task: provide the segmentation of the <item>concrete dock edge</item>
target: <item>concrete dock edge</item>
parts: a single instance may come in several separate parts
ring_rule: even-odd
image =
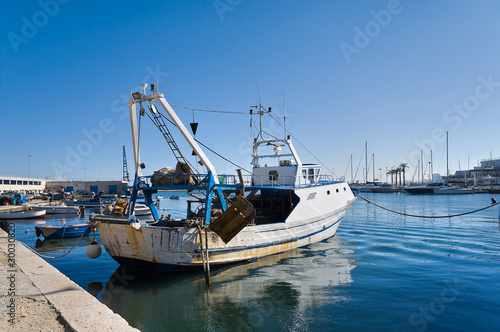
[[[39,299],[43,304],[45,299],[60,316],[56,319],[63,320],[66,330],[81,331],[140,331],[128,325],[127,321],[100,302],[94,297],[40,257],[32,252],[21,243],[8,235],[4,230],[0,229],[0,254],[2,262],[2,267],[0,271],[1,284],[5,284],[0,288],[0,294],[3,299],[1,313],[8,313],[4,307],[6,303],[13,302],[22,298]],[[10,275],[15,275],[15,295],[9,292],[8,279]],[[11,261],[7,262],[9,255],[9,250],[14,253],[15,264]],[[43,331],[42,326],[36,331]],[[11,327],[15,329],[15,322]]]

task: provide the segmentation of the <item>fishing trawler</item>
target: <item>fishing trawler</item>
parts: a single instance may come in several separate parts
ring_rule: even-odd
[[[219,175],[199,145],[213,151],[191,135],[163,95],[157,91],[157,85],[151,84],[151,94],[146,94],[147,84],[141,84],[142,92],[133,92],[129,104],[135,167],[135,178],[128,208],[123,215],[91,215],[89,222],[97,226],[105,250],[121,265],[134,270],[174,271],[205,267],[205,264],[218,265],[233,263],[280,253],[332,237],[355,197],[346,182],[334,181],[332,176],[321,174],[321,166],[316,164],[303,164],[294,147],[289,135],[282,139],[267,135],[262,129],[262,120],[271,110],[266,110],[260,105],[254,108],[260,120],[260,130],[253,142],[253,167],[246,179],[238,169],[238,175]],[[165,138],[177,161],[177,168],[150,177],[143,175],[139,147],[141,118],[146,116],[150,118]],[[180,189],[192,194],[193,200],[187,200],[187,213],[185,218],[178,220],[159,214],[152,195],[162,191],[179,191]],[[206,170],[206,174],[197,174],[181,152],[171,134],[169,127],[177,129],[182,135]],[[136,199],[139,191],[143,193],[155,221],[151,223],[140,222],[133,214]],[[282,154],[282,148],[288,149]]]

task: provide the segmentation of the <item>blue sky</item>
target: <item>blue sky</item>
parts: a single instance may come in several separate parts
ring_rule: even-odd
[[[249,52],[253,58],[262,104],[273,109],[275,117],[282,117],[283,91],[286,95],[287,129],[338,176],[349,175],[348,164],[352,153],[355,171],[367,140],[369,155],[374,154],[377,172],[408,161],[410,178],[415,172],[415,164],[423,147],[425,164],[432,147],[435,171],[445,173],[446,161],[443,133],[449,130],[450,170],[475,166],[480,159],[500,156],[497,141],[500,98],[500,40],[499,2],[402,0],[398,1],[252,1],[246,0],[194,1],[93,1],[44,0],[9,2],[1,13],[0,112],[3,138],[0,175],[27,176],[29,153],[31,177],[52,178],[63,175],[69,179],[120,179],[122,172],[122,146],[126,145],[129,170],[133,162],[126,99],[144,81],[152,83],[159,78],[160,89],[171,104],[201,109],[247,112],[258,100]],[[195,120],[200,123],[197,138],[218,152],[244,167],[249,167],[251,133],[248,116],[196,112]],[[146,173],[174,164],[172,154],[156,129],[144,121],[142,135],[142,158],[146,165]],[[220,173],[231,170],[226,161],[206,152]],[[178,115],[188,124],[194,117],[190,110],[178,109]],[[317,161],[296,143],[303,162]],[[281,128],[268,121],[265,126],[281,135]],[[363,161],[356,179],[361,178]]]

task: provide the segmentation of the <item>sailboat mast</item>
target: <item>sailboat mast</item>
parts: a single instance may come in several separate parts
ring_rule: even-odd
[[[367,152],[367,141],[365,141],[365,183],[369,182],[368,181],[368,169]]]
[[[446,133],[446,158],[447,156],[446,161],[447,159],[446,168],[446,175],[448,178],[449,174],[449,168],[448,161],[449,157],[448,146],[448,130]]]
[[[421,166],[421,178],[423,184],[424,181],[424,173],[423,158],[423,151],[421,148],[421,164],[420,162]]]
[[[373,181],[375,184],[375,165],[374,154],[372,154],[373,170]]]
[[[351,156],[350,160],[351,168],[351,183],[354,183],[353,172],[353,166],[352,161],[353,163],[352,157],[352,153]]]
[[[430,168],[431,176],[430,181],[432,184],[433,180],[433,163],[432,150],[430,150]]]

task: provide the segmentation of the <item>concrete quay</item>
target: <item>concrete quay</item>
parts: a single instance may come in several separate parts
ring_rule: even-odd
[[[21,243],[15,240],[15,235],[10,228],[8,234],[0,228],[0,331],[120,331],[140,331],[130,326],[121,316],[114,312],[37,255],[32,252]]]

